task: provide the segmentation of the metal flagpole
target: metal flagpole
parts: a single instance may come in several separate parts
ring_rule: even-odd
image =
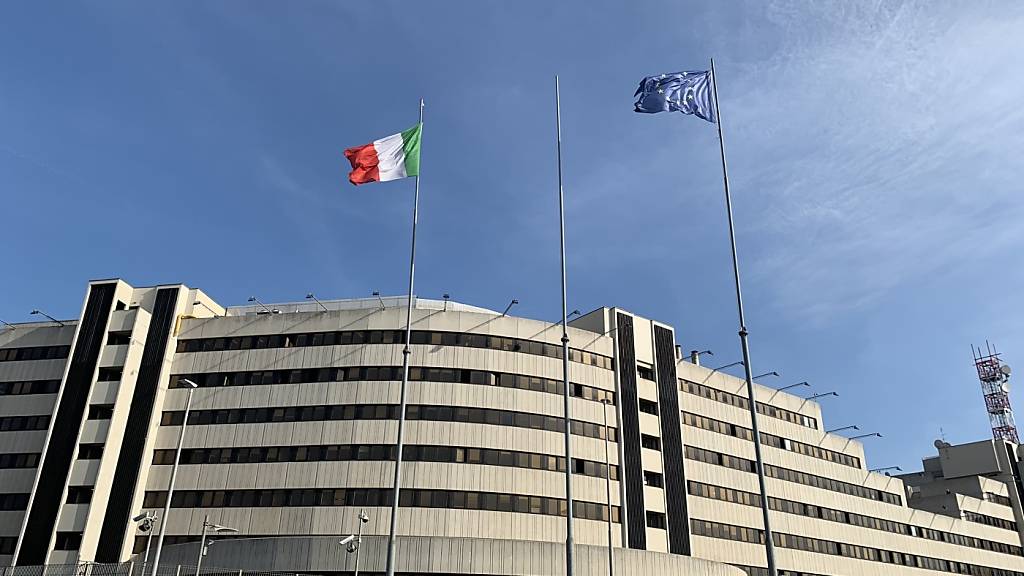
[[[740,329],[739,334],[741,344],[748,400],[756,459],[756,469],[760,491],[768,572],[768,576],[777,576],[772,532],[770,524],[769,509],[765,480],[761,441],[759,432],[757,406],[754,392],[748,340],[748,333],[745,322],[733,217],[722,124],[722,117],[719,105],[717,89],[717,81],[713,59],[711,59],[711,72],[723,173],[725,195],[728,219]]]
[[[566,511],[566,576],[574,576],[574,547],[572,473],[573,463],[571,453],[571,393],[569,381],[569,337],[567,331],[567,305],[565,239],[564,194],[562,180],[560,102],[559,80],[556,74],[555,79],[556,113],[556,127],[558,170],[560,225],[562,321],[562,344],[564,408],[564,432],[566,468],[565,473]]]
[[[394,576],[395,572],[396,542],[396,533],[400,494],[401,480],[401,470],[403,457],[404,430],[406,415],[406,408],[410,355],[412,301],[414,289],[414,281],[416,246],[416,233],[418,218],[418,212],[420,177],[417,170],[415,181],[414,205],[413,210],[411,251],[407,305],[407,315],[403,354],[403,376],[400,391],[399,419],[397,437],[396,459],[393,480],[393,487],[389,533],[386,566],[386,576]],[[419,105],[419,124],[423,122],[424,101],[421,97]]]

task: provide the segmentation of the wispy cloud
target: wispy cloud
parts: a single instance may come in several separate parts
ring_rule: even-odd
[[[734,174],[740,188],[750,190],[762,214],[756,233],[772,240],[750,263],[783,308],[823,322],[835,313],[868,304],[901,284],[918,281],[972,255],[988,255],[1024,239],[1021,204],[1011,201],[1021,188],[1010,171],[1024,148],[1024,116],[1019,105],[1024,79],[1013,73],[1024,44],[1018,33],[1023,13],[1015,7],[996,11],[989,5],[957,6],[948,14],[932,2],[881,2],[871,6],[865,3],[804,5],[810,11],[797,15],[775,3],[764,14],[785,41],[767,63],[745,63],[730,101],[733,133],[746,166]],[[766,114],[765,101],[778,103],[775,112]]]
[[[877,3],[802,3],[797,11],[790,2],[768,4],[746,12],[743,30],[757,29],[774,48],[767,54],[723,59],[720,78],[733,184],[741,204],[741,241],[750,278],[765,287],[779,311],[811,322],[826,323],[837,314],[870,305],[895,288],[910,283],[925,283],[928,276],[971,256],[990,256],[1024,241],[1023,208],[1014,198],[1020,194],[1019,174],[1014,173],[1024,146],[1024,77],[1014,73],[1024,50],[1024,39],[1017,32],[1024,20],[1024,9],[1008,3],[947,6],[921,1]],[[618,193],[629,184],[631,171],[644,171],[671,182],[680,180],[677,160],[687,149],[669,144],[656,151],[640,166],[603,168],[594,183],[597,195]],[[664,193],[651,200],[665,201]]]

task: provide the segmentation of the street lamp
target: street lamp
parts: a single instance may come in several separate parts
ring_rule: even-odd
[[[871,437],[876,437],[880,438],[883,437],[881,433],[875,432],[873,433],[863,434],[850,437],[849,440],[853,440]]]
[[[859,430],[859,427],[855,425],[850,425],[852,426],[847,426],[829,430],[826,430],[826,433],[835,433],[847,430]]]
[[[30,315],[41,315],[47,318],[62,327],[64,327],[65,323],[45,313],[38,309],[35,309],[30,312]]]
[[[377,297],[378,300],[380,305],[380,311],[384,311],[386,307],[379,291],[373,291],[372,294],[373,296]]]
[[[891,466],[887,467],[871,469],[870,468],[869,472],[880,473],[885,472],[888,477],[888,471],[894,470],[899,472],[903,472],[902,471],[901,467],[897,466]]]
[[[358,576],[359,572],[359,551],[361,543],[361,537],[363,525],[369,521],[369,517],[364,510],[361,510],[358,516],[360,521],[356,535],[350,535],[341,540],[338,544],[347,545],[347,553],[355,553],[355,564],[353,576]]]
[[[305,299],[310,299],[314,301],[322,308],[324,312],[328,312],[328,309],[322,302],[318,300],[312,292],[311,292],[306,295]]]
[[[803,381],[798,383],[789,385],[778,389],[778,391],[782,391],[793,388],[797,387],[804,386],[810,387],[810,385],[807,381]]]
[[[773,376],[778,377],[781,375],[776,371],[771,371],[760,375],[752,377],[752,379],[756,380],[767,376]]]
[[[209,515],[207,514],[204,518],[198,557],[196,567],[196,576],[200,576],[200,571],[203,558],[206,554],[207,550],[207,544],[206,537],[207,531],[212,529],[215,533],[238,532],[237,529],[209,522]]]
[[[742,361],[738,361],[729,364],[712,369],[712,372],[716,372],[728,368],[740,365],[742,365],[745,363]]]
[[[838,393],[833,391],[834,392],[830,392],[815,394],[807,398],[807,400],[814,400],[820,398],[829,396],[833,396],[838,397],[839,395]]]
[[[135,516],[132,520],[139,525],[139,529],[143,532],[148,532],[146,548],[143,561],[142,574],[145,574],[147,564],[152,542],[152,537],[154,532],[153,528],[160,517],[154,512],[148,511]]]
[[[178,380],[188,386],[188,393],[173,466],[169,483],[163,515],[154,558],[154,564],[152,576],[157,576],[158,567],[169,513],[180,456],[194,389],[198,387],[197,383],[185,378]]]
[[[601,400],[604,419],[604,437],[605,459],[606,493],[607,515],[608,561],[608,576],[614,576],[613,557],[613,537],[611,493],[609,445],[608,407],[611,403],[611,399],[603,398]]]
[[[515,305],[519,304],[519,301],[516,299],[512,299],[511,301],[501,315],[502,317],[506,316],[510,309]]]

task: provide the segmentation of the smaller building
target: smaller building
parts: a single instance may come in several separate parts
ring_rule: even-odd
[[[908,505],[922,510],[1017,532],[1024,544],[1022,505],[1022,469],[1021,446],[1007,441],[993,439],[958,445],[953,445],[940,440],[934,442],[939,454],[923,460],[923,471],[899,476],[907,487]]]

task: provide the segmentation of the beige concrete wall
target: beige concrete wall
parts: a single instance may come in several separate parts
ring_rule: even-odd
[[[905,494],[903,482],[898,478],[867,472],[861,443],[825,433],[819,405],[801,398],[759,386],[755,391],[759,401],[811,416],[818,420],[821,431],[759,414],[761,431],[861,458],[862,468],[856,468],[772,447],[764,447],[765,463],[893,493]],[[819,519],[771,511],[773,530],[778,532],[1011,570],[1024,570],[1024,560],[1020,557]],[[1015,532],[913,509],[772,478],[767,478],[767,491],[770,496],[1018,546],[1020,542]],[[840,576],[919,574],[920,569],[826,555],[777,547],[778,566],[783,569]],[[689,496],[690,517],[761,530],[761,508],[698,497]],[[694,535],[694,555],[739,564],[764,565],[764,546]],[[755,475],[719,466],[686,460],[687,479],[754,493],[759,492]],[[690,426],[683,426],[684,444],[752,460],[756,457],[752,442]],[[750,428],[750,416],[746,410],[681,391],[680,402],[682,410]],[[682,362],[678,366],[679,377],[745,397],[744,380]],[[966,496],[954,497],[952,505],[964,505],[983,513],[1012,519],[1012,509]]]

